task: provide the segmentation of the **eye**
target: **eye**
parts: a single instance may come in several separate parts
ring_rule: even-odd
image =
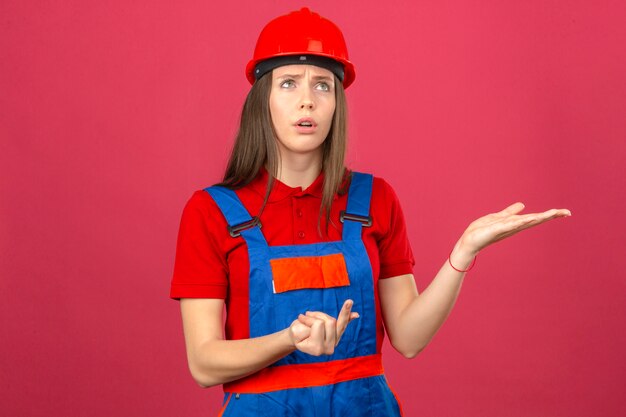
[[[293,80],[289,79],[282,81],[280,85],[281,88],[291,88],[295,87],[295,83]]]
[[[331,90],[331,86],[326,82],[321,82],[316,85],[316,89],[323,91],[329,91]]]

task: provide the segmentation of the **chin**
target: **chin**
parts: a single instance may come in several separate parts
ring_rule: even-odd
[[[300,139],[300,144],[296,141],[286,144],[281,145],[287,152],[301,154],[305,154],[313,152],[320,150],[324,142],[325,141],[307,141],[307,143],[303,143]]]

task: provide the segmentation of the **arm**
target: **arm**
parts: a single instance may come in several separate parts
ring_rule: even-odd
[[[192,376],[200,386],[207,387],[231,381],[251,374],[267,366],[294,351],[295,346],[289,335],[289,329],[258,338],[229,341],[223,340],[222,319],[224,301],[220,299],[187,299],[180,300],[188,363]]]
[[[446,260],[432,282],[422,294],[418,294],[413,275],[409,274],[380,280],[378,284],[379,294],[385,326],[393,347],[407,358],[413,358],[429,343],[448,316],[458,296],[465,273],[454,270]],[[452,263],[459,269],[466,269],[473,258],[455,247],[451,256]]]
[[[224,304],[223,299],[197,299],[183,298],[180,302],[189,368],[193,377],[201,387],[207,387],[232,381],[247,376],[268,366],[297,349],[313,355],[332,354],[335,347],[349,322],[359,315],[351,312],[352,301],[346,301],[336,320],[320,312],[311,312],[307,316],[301,315],[286,329],[262,337],[237,340],[224,340],[222,330],[222,315]]]
[[[458,296],[465,273],[457,271],[446,261],[430,284],[422,294],[418,295],[412,274],[379,280],[379,294],[384,321],[392,346],[407,358],[413,358],[429,343],[448,316]],[[525,206],[520,203],[516,203],[497,213],[487,215],[472,222],[456,244],[450,256],[451,263],[458,269],[466,270],[475,256],[485,247],[521,231],[558,217],[571,216],[569,210],[563,209],[559,210],[553,209],[540,213],[517,215]]]

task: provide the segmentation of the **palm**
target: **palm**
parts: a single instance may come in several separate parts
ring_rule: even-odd
[[[558,217],[571,216],[570,210],[564,209],[551,209],[541,213],[518,214],[524,209],[524,205],[518,202],[510,206],[499,212],[490,214],[482,217],[471,223],[463,234],[462,238],[463,242],[472,252],[477,253],[484,248],[489,245],[511,236],[521,231]]]

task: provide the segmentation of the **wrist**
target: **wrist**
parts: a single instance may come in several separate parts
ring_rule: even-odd
[[[287,328],[283,330],[278,332],[281,343],[281,345],[285,349],[289,351],[289,353],[296,350],[296,343],[293,337],[291,332],[291,328]]]
[[[452,268],[460,272],[465,272],[472,268],[476,257],[478,252],[470,249],[465,245],[460,241],[456,243],[449,255],[448,260]]]
[[[455,244],[452,252],[459,256],[465,258],[469,258],[470,260],[474,258],[478,255],[479,251],[474,246],[467,243],[463,235]]]

